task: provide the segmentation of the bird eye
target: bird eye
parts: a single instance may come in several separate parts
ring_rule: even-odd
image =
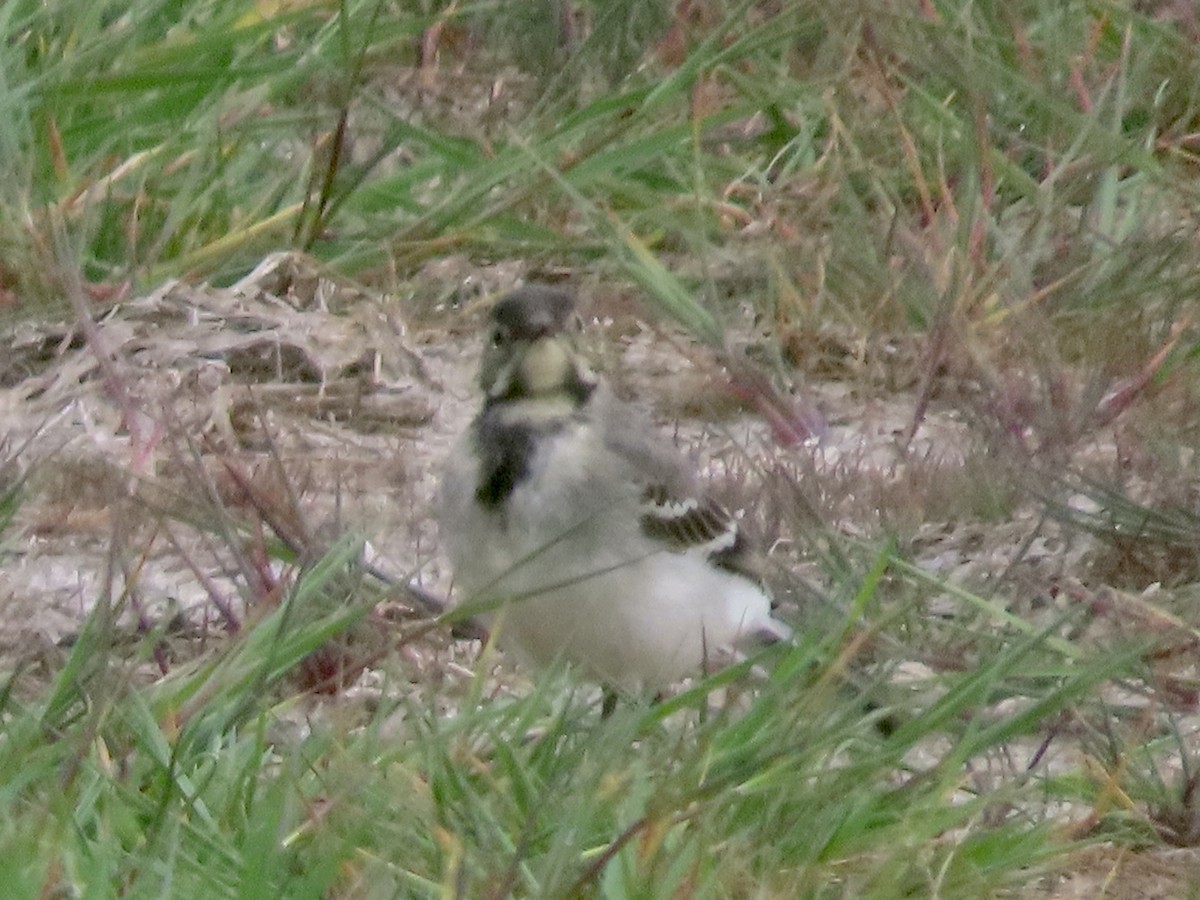
[[[504,337],[500,329],[494,329],[492,333],[490,342],[493,347],[500,347],[504,342]]]

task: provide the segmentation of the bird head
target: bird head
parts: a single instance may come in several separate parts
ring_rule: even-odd
[[[579,406],[588,398],[596,384],[596,377],[584,360],[578,346],[579,324],[572,295],[564,290],[542,285],[529,285],[508,294],[497,303],[492,312],[490,333],[481,364],[480,383],[489,404],[513,401],[559,401],[565,399]]]

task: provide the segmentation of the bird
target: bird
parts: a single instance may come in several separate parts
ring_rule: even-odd
[[[510,292],[493,305],[478,381],[483,404],[448,456],[441,487],[439,529],[452,570],[456,605],[471,608],[501,646],[537,669],[563,661],[605,688],[605,710],[610,712],[618,694],[658,693],[691,674],[698,674],[723,651],[791,639],[791,628],[773,615],[771,598],[753,574],[748,545],[737,519],[705,493],[687,460],[639,409],[619,399],[581,351],[582,324],[573,293],[558,286],[532,283]]]

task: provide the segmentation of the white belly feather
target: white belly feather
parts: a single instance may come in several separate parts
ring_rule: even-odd
[[[767,596],[749,580],[712,566],[701,555],[667,550],[641,533],[638,520],[642,485],[629,482],[629,468],[589,430],[573,425],[544,441],[531,461],[531,470],[500,506],[480,508],[475,496],[478,474],[472,453],[457,453],[443,486],[444,521],[479,523],[442,537],[455,571],[458,604],[501,604],[481,617],[496,631],[501,645],[513,648],[530,663],[545,666],[563,657],[605,683],[631,691],[660,687],[702,668],[705,660],[750,634],[777,629]],[[542,477],[547,467],[555,472],[554,478]]]

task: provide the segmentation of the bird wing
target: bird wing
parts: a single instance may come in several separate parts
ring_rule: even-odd
[[[639,522],[642,532],[652,539],[667,544],[670,549],[679,552],[689,551],[701,553],[718,565],[734,558],[744,550],[744,540],[739,529],[737,519],[711,498],[695,495],[676,495],[662,482],[647,484],[642,493]]]
[[[714,565],[756,581],[760,580],[750,559],[750,554],[737,517],[701,490],[679,452],[665,440],[651,423],[642,418],[636,409],[617,401],[609,394],[594,398],[596,416],[600,417],[606,448],[621,459],[629,479],[641,488],[638,516],[641,533],[671,552],[689,552],[703,555]]]

